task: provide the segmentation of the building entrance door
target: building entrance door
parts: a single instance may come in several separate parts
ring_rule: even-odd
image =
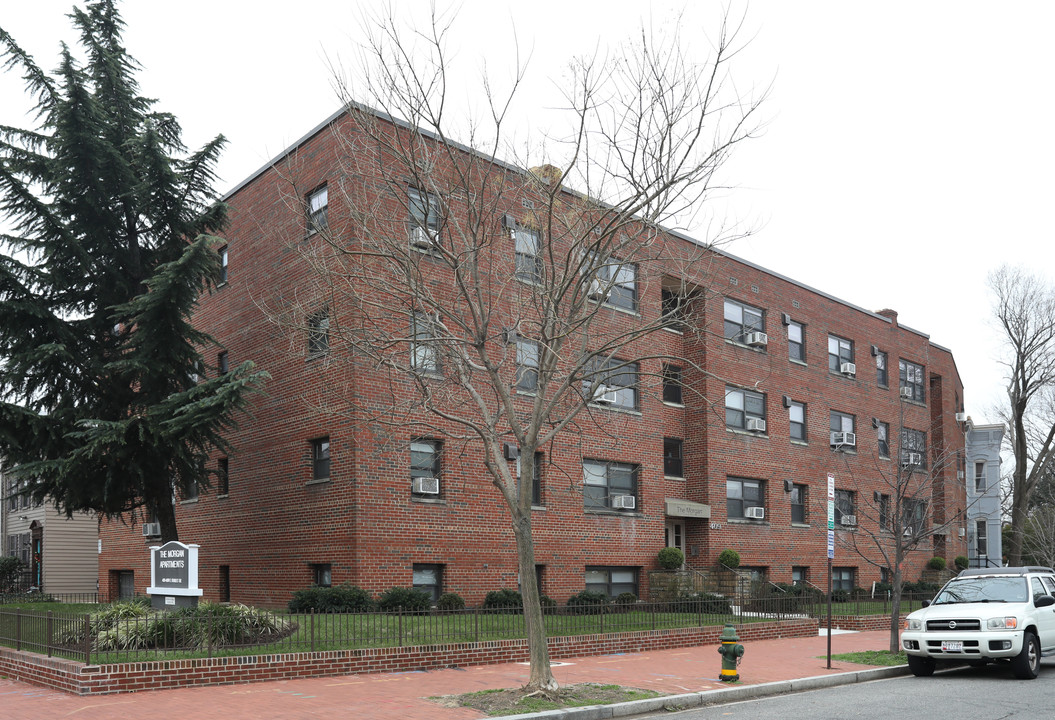
[[[668,547],[674,547],[679,549],[685,554],[685,541],[684,522],[679,520],[674,521],[668,521],[665,526],[665,545]]]

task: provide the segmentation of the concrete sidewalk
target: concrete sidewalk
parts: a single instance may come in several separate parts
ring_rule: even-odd
[[[352,717],[367,720],[471,720],[485,716],[468,708],[444,708],[428,697],[521,686],[528,678],[527,664],[510,663],[433,671],[359,675],[168,690],[105,696],[80,697],[0,678],[0,718],[19,720],[68,717],[83,720],[134,718],[156,716],[195,718],[218,717],[227,720],[311,719]],[[827,636],[759,641],[747,644],[740,670],[741,682],[731,685],[719,682],[720,657],[715,646],[567,659],[554,662],[554,674],[560,683],[600,682],[654,690],[680,697],[611,706],[599,713],[587,714],[583,709],[542,714],[550,716],[593,718],[659,711],[665,704],[683,706],[726,702],[755,696],[858,681],[908,672],[906,667],[878,670],[855,664],[833,661],[830,670],[826,665]],[[832,638],[832,654],[888,648],[887,631],[834,634]],[[786,683],[811,678],[808,682]]]

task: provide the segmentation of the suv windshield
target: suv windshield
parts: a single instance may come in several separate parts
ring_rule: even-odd
[[[1021,577],[982,577],[952,579],[935,598],[932,605],[943,604],[983,602],[1026,602],[1030,597],[1025,579]]]

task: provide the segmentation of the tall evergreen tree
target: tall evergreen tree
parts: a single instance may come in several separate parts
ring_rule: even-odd
[[[214,166],[225,141],[220,135],[196,152],[187,152],[175,117],[153,110],[154,101],[140,95],[135,76],[139,66],[122,45],[123,23],[113,0],[98,0],[71,12],[84,56],[79,62],[64,44],[54,76],[44,72],[2,27],[0,31],[0,54],[8,71],[20,70],[36,108],[36,129],[0,128],[0,225],[13,229],[0,237],[0,451],[37,500],[50,500],[68,514],[90,509],[108,517],[159,521],[164,541],[178,539],[174,509],[175,493],[192,493],[209,486],[208,455],[214,448],[225,449],[224,434],[263,375],[247,362],[223,374],[205,370],[201,352],[215,343],[189,323],[199,297],[214,282],[219,268],[216,235],[226,223],[226,207],[216,201]]]

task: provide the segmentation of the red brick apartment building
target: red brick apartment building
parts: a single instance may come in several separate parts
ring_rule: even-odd
[[[652,393],[625,383],[573,433],[546,446],[532,514],[540,591],[561,602],[585,587],[648,596],[648,571],[658,569],[656,554],[667,544],[683,548],[690,568],[711,569],[725,547],[739,551],[742,565],[773,581],[827,584],[827,476],[836,476],[834,587],[848,589],[885,579],[884,564],[869,546],[869,534],[883,536],[890,490],[883,478],[897,474],[907,458],[920,478],[932,478],[912,531],[924,538],[906,562],[905,580],[915,580],[929,557],[965,555],[963,458],[963,388],[952,354],[921,332],[899,325],[896,311],[870,312],[719,250],[707,250],[705,260],[668,274],[709,289],[694,301],[713,333],[660,332],[649,338],[651,357],[687,357],[686,369],[658,360],[642,362],[641,374],[663,379]],[[415,585],[434,592],[457,592],[473,605],[489,590],[518,586],[516,550],[506,510],[473,445],[319,410],[328,390],[355,392],[382,405],[403,391],[380,371],[343,361],[325,342],[330,323],[351,322],[337,292],[327,298],[327,314],[309,319],[298,335],[274,320],[284,306],[313,293],[312,271],[301,252],[315,222],[338,227],[355,213],[339,190],[348,180],[345,137],[358,131],[346,113],[337,113],[227,195],[232,221],[225,238],[223,284],[201,302],[196,321],[224,346],[216,365],[252,359],[272,377],[231,439],[231,456],[215,460],[220,479],[211,490],[178,504],[180,541],[201,545],[199,576],[205,599],[282,607],[295,590],[317,583],[353,583],[377,594],[390,587]],[[148,545],[141,525],[102,524],[99,585],[113,596],[144,592],[150,580]],[[613,297],[609,323],[632,323],[664,312],[663,285],[630,274]],[[514,273],[514,240],[507,233],[508,247],[496,246],[510,277]],[[385,211],[414,231],[408,207],[391,204]],[[695,248],[691,239],[668,232],[660,242]],[[527,202],[506,210],[515,219]],[[847,547],[855,538],[864,556]],[[509,178],[526,173],[506,167]]]

